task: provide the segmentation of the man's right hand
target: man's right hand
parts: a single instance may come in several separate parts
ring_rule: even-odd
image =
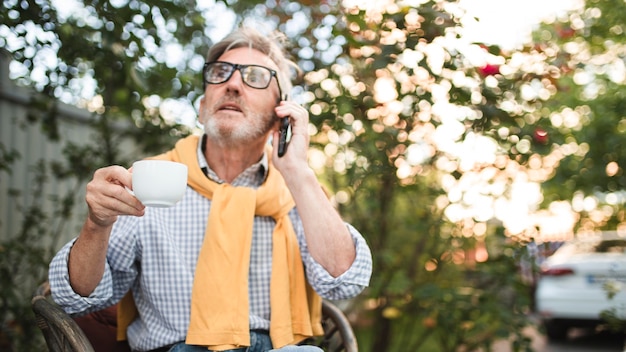
[[[95,226],[107,227],[111,226],[116,220],[118,215],[126,215],[143,216],[146,207],[128,190],[132,190],[132,172],[120,166],[110,166],[99,169],[95,172],[92,180],[87,184],[86,191],[86,201],[89,208],[89,215],[88,220],[92,222]]]

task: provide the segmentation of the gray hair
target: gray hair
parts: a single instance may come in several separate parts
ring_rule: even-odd
[[[277,76],[283,94],[288,93],[292,90],[291,74],[293,69],[298,74],[302,71],[294,62],[287,58],[282,44],[286,41],[284,35],[277,33],[270,35],[264,35],[252,28],[246,27],[240,27],[212,46],[209,50],[206,57],[206,62],[211,62],[215,61],[226,52],[233,49],[244,47],[248,47],[256,50],[268,56],[278,67]]]

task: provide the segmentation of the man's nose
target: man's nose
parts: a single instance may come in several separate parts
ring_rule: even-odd
[[[236,69],[228,80],[225,82],[227,90],[235,91],[238,92],[242,89],[243,81],[243,77],[240,70]]]

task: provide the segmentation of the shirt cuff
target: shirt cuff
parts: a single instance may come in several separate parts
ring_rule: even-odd
[[[82,296],[75,292],[70,284],[69,276],[68,263],[70,251],[76,240],[74,239],[60,250],[51,262],[49,270],[49,280],[52,299],[64,309],[69,314],[87,313],[102,308],[108,300],[112,297],[111,272],[107,263],[105,263],[105,269],[102,280],[89,296]]]

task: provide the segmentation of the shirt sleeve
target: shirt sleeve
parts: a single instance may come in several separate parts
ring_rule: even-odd
[[[291,219],[298,238],[301,254],[305,267],[307,278],[313,289],[322,297],[331,300],[349,299],[358,295],[368,286],[371,277],[373,264],[370,248],[363,237],[358,230],[348,223],[345,224],[353,240],[356,251],[356,257],[350,268],[340,276],[334,277],[316,261],[310,254],[307,247],[303,228],[300,219],[295,210],[291,214]]]
[[[119,217],[112,230],[103,277],[92,293],[88,296],[82,296],[74,291],[70,284],[69,277],[68,261],[70,252],[76,240],[74,239],[61,248],[51,261],[48,274],[52,298],[60,306],[70,315],[79,316],[111,306],[120,300],[129,290],[137,275],[136,264],[134,259],[135,247],[134,235],[129,231],[134,226],[131,217]],[[116,258],[113,262],[110,258]]]
[[[98,309],[98,307],[104,307],[105,302],[109,300],[112,295],[111,272],[108,263],[105,264],[105,270],[102,280],[93,292],[89,296],[85,297],[78,294],[74,291],[70,284],[68,266],[69,253],[76,240],[76,238],[63,247],[55,256],[50,264],[48,277],[50,285],[52,298],[58,304],[69,314],[74,315],[81,315]]]

